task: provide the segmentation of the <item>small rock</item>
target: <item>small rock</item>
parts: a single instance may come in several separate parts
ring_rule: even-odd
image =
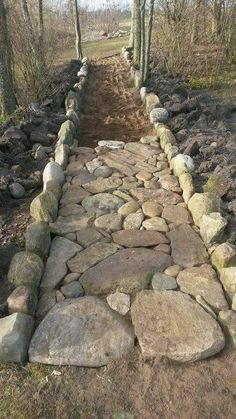
[[[121,230],[122,226],[122,218],[120,214],[106,214],[97,218],[94,223],[95,227],[99,229],[102,229],[110,233],[120,230]]]
[[[89,172],[90,173],[94,173],[94,171],[98,168],[103,165],[103,162],[101,161],[97,158],[91,161],[86,163],[86,166]]]
[[[21,251],[23,252],[16,253],[13,258],[11,262],[8,274],[8,280],[13,283],[16,287],[23,285],[27,286],[36,287],[36,289],[39,284],[41,279],[44,266],[42,261],[40,257],[33,253],[25,251]]]
[[[157,217],[152,217],[154,218],[150,218],[144,221],[142,225],[147,230],[152,230],[162,232],[168,232],[169,230],[168,226],[167,226],[166,222],[163,218]]]
[[[169,115],[167,110],[163,108],[154,108],[150,113],[150,122],[154,124],[157,123],[164,123],[168,121]]]
[[[71,273],[67,275],[66,276],[63,281],[63,285],[66,285],[79,280],[79,277],[80,275],[76,273]]]
[[[151,218],[160,216],[162,212],[163,208],[158,202],[152,201],[147,201],[142,204],[142,208],[144,215]]]
[[[103,178],[107,178],[111,176],[112,174],[112,169],[110,167],[106,166],[102,166],[100,167],[96,169],[95,168],[94,175],[98,178],[102,177]]]
[[[222,217],[220,213],[216,212],[212,212],[214,213],[207,214],[203,214],[202,218],[200,222],[200,234],[203,239],[206,246],[210,246],[214,243],[221,240],[223,236],[226,225],[227,227],[227,222],[225,218]]]
[[[61,289],[60,289],[65,298],[76,298],[81,297],[84,295],[84,291],[79,281],[74,281],[61,287]]]
[[[218,245],[214,251],[213,252],[211,258],[212,265],[217,268],[218,271],[220,272],[222,268],[233,267],[231,266],[236,266],[236,247],[229,243],[224,243],[219,245]]]
[[[124,221],[123,228],[126,230],[138,230],[141,226],[144,219],[144,216],[142,212],[135,212],[137,213],[132,213],[127,216]]]
[[[170,276],[176,278],[181,271],[182,271],[182,267],[178,265],[171,265],[173,266],[169,266],[164,272],[165,274]]]
[[[122,315],[124,315],[128,313],[130,309],[130,296],[126,294],[122,293],[121,293],[117,291],[117,292],[108,296],[107,297],[107,302],[110,307]]]
[[[34,315],[37,306],[37,302],[38,302],[36,290],[26,286],[19,286],[11,293],[7,300],[8,308],[9,313],[11,314],[16,312],[21,313],[32,315]]]
[[[230,310],[226,310],[224,311],[220,311],[218,318],[218,320],[226,334],[229,337],[232,344],[235,349],[236,347],[236,313]]]
[[[152,286],[153,290],[175,290],[177,287],[177,283],[175,278],[158,272],[153,276],[152,281]]]
[[[137,201],[133,200],[132,200],[122,205],[118,210],[118,214],[119,214],[124,217],[126,217],[131,214],[137,211],[140,207],[139,203]]]
[[[9,190],[11,194],[12,197],[16,199],[20,199],[24,197],[25,193],[25,191],[24,187],[20,184],[16,182],[15,182],[10,185],[9,186]]]

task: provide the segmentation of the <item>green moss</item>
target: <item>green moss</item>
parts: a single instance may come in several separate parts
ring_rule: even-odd
[[[210,75],[212,76],[207,76],[192,78],[188,81],[188,87],[194,90],[203,89],[218,89],[222,88],[222,78],[218,76]]]

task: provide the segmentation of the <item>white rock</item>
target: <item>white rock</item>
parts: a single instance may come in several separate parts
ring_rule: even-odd
[[[102,140],[98,142],[98,145],[101,147],[106,147],[112,149],[123,149],[125,145],[126,144],[122,141],[108,141]]]
[[[168,111],[164,108],[155,108],[151,110],[150,115],[150,122],[154,124],[157,123],[163,123],[167,122],[167,121],[169,117]]]
[[[43,173],[43,183],[45,183],[51,180],[57,180],[62,186],[65,181],[65,176],[63,170],[59,164],[57,162],[51,161],[46,165],[44,170]]]
[[[220,213],[216,212],[212,212],[214,213],[207,214],[202,216],[202,218],[200,222],[200,234],[203,239],[205,244],[209,246],[221,239],[224,232],[225,228],[227,225],[227,220],[223,217],[222,217]]]
[[[144,103],[147,92],[147,91],[146,87],[142,87],[140,90],[140,96],[143,103]]]
[[[130,309],[130,296],[128,295],[117,291],[116,293],[112,294],[110,294],[107,298],[107,302],[110,307],[114,310],[123,315],[127,314]]]
[[[171,160],[171,164],[170,165],[173,170],[175,175],[179,177],[181,175],[184,173],[190,173],[194,171],[194,163],[193,159],[189,156],[187,155],[179,154]]]

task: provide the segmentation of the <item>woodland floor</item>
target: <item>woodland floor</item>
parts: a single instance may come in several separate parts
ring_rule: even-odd
[[[124,419],[164,419],[207,418],[216,419],[223,418],[232,419],[236,417],[236,353],[227,348],[217,357],[193,364],[179,364],[167,361],[143,361],[137,349],[127,359],[119,360],[99,369],[68,367],[51,367],[34,364],[23,366],[0,366],[0,419],[7,418],[21,419],[38,418]],[[86,97],[80,137],[80,146],[96,146],[98,140],[112,140],[137,141],[144,135],[151,134],[147,116],[143,114],[138,97],[135,98],[134,90],[131,86],[127,69],[123,65],[119,57],[114,57],[95,62],[89,78],[89,83]]]

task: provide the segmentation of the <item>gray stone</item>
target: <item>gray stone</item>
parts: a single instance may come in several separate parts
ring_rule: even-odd
[[[57,200],[58,202],[60,199],[62,194],[62,190],[61,185],[58,180],[54,179],[56,180],[50,180],[45,182],[43,186],[43,190],[46,191],[53,193]]]
[[[94,223],[96,227],[97,228],[105,231],[109,233],[111,233],[120,230],[122,227],[122,218],[120,214],[106,214],[97,218]]]
[[[42,221],[47,223],[51,223],[54,222],[57,216],[58,208],[58,202],[55,196],[52,192],[46,191],[44,191],[35,197],[31,203],[30,208],[30,213],[33,218],[38,222]]]
[[[27,352],[29,343],[33,330],[34,325],[34,321],[32,317],[26,314],[19,313],[15,313],[1,319],[0,320],[0,362],[4,363],[11,362],[17,362],[22,363],[26,361],[27,357]]]
[[[87,294],[102,295],[112,293],[118,290],[118,291],[130,294],[142,289],[148,287],[154,273],[158,271],[162,272],[168,266],[172,264],[171,258],[166,254],[149,249],[141,248],[135,249],[124,249],[119,251],[115,254],[107,258],[95,266],[89,269],[80,277],[80,281],[84,289]]]
[[[161,233],[157,232],[142,230],[122,230],[116,232],[112,234],[112,238],[114,242],[122,246],[127,247],[149,247],[157,245],[163,243],[168,243],[168,239],[163,235]]]
[[[105,365],[110,361],[124,356],[132,350],[134,345],[134,337],[132,327],[117,313],[110,309],[107,304],[95,297],[84,297],[63,302],[56,305],[47,315],[36,330],[31,342],[29,350],[29,358],[31,362],[38,362],[46,364],[59,365],[72,365],[88,367],[99,367]]]
[[[181,291],[189,294],[195,297],[199,294],[206,301],[215,312],[219,312],[221,310],[228,310],[228,304],[225,298],[221,285],[218,280],[216,273],[210,265],[205,264],[198,267],[189,268],[184,270],[180,272],[177,278],[177,281]]]
[[[197,303],[188,296],[178,291],[149,291],[145,290],[140,292],[136,298],[131,308],[131,315],[135,330],[141,349],[142,353],[145,358],[161,357],[163,356],[175,361],[182,362],[194,361],[207,358],[214,355],[223,349],[225,343],[225,339],[220,327],[216,321]]]
[[[52,242],[50,252],[50,257],[57,258],[61,262],[66,262],[82,250],[81,246],[65,238],[61,237],[55,237]]]
[[[61,144],[67,144],[68,146],[72,146],[74,141],[75,131],[75,126],[72,121],[68,120],[61,125],[61,126],[60,130],[58,134],[58,142]]]
[[[224,310],[226,311],[222,311],[219,313],[218,320],[227,336],[228,336],[234,348],[236,348],[236,314],[234,311],[228,310]]]
[[[43,258],[48,254],[51,242],[50,231],[50,230],[47,223],[43,222],[35,222],[31,224],[27,227],[27,228],[25,236],[25,245],[26,251],[30,252],[35,253],[42,258]]]
[[[53,308],[56,303],[56,294],[55,290],[47,289],[45,290],[44,288],[44,292],[40,297],[37,309],[36,316],[38,318],[42,318]]]
[[[95,194],[99,193],[110,192],[115,190],[120,186],[122,185],[122,180],[118,178],[110,177],[108,178],[100,178],[83,185],[84,188],[91,193]]]
[[[103,235],[94,228],[92,227],[88,228],[86,228],[81,230],[78,232],[77,233],[77,242],[82,246],[86,248],[87,247],[97,242],[103,238]]]
[[[158,202],[154,201],[147,201],[142,204],[142,208],[144,215],[151,218],[153,217],[160,216],[163,210],[163,208]]]
[[[107,193],[100,193],[86,198],[82,201],[82,205],[86,210],[87,211],[91,213],[95,213],[98,215],[102,215],[110,212],[114,212],[118,210],[124,203],[125,202],[121,199],[111,194]]]
[[[110,307],[114,310],[118,312],[119,314],[124,315],[128,313],[130,309],[130,296],[126,294],[118,292],[115,293],[108,296],[107,297],[107,302]]]
[[[75,177],[73,177],[72,184],[74,185],[81,186],[92,181],[96,179],[95,175],[90,173],[89,173],[87,169],[83,168],[78,171]]]
[[[172,256],[175,263],[180,265],[184,267],[190,267],[208,262],[208,254],[204,245],[202,241],[198,235],[189,225],[183,224],[177,228],[167,233],[167,235],[171,242],[172,252]]]
[[[71,273],[67,275],[66,276],[63,281],[63,285],[66,285],[79,280],[79,276],[81,276],[77,273]]]
[[[68,163],[68,159],[70,150],[69,146],[66,144],[60,144],[56,146],[55,151],[55,162],[56,162],[64,169],[65,169]]]
[[[157,272],[153,277],[152,280],[152,288],[155,290],[175,290],[177,287],[177,283],[175,278],[168,275]]]
[[[66,112],[67,119],[68,118],[73,123],[77,131],[79,130],[80,126],[80,120],[78,115],[74,110],[70,109]]]
[[[76,215],[80,214],[80,215],[85,213],[85,209],[80,205],[76,204],[67,204],[69,205],[62,206],[59,210],[59,215],[64,217],[72,215]]]
[[[164,108],[155,108],[151,110],[150,115],[150,122],[154,124],[157,123],[164,123],[168,121],[169,116],[168,111]]]
[[[81,187],[76,185],[70,185],[67,189],[65,193],[64,193],[60,202],[61,205],[78,204],[82,202],[84,198],[90,196],[90,193]]]
[[[97,158],[93,159],[93,160],[86,163],[86,166],[88,170],[91,174],[94,173],[95,170],[101,166],[102,166],[103,162]]]
[[[118,251],[117,245],[108,243],[97,242],[81,252],[73,258],[68,261],[67,264],[71,272],[82,273],[99,262]]]
[[[32,131],[30,135],[30,142],[33,143],[39,143],[46,146],[50,146],[51,142],[51,141],[47,133],[38,131]]]
[[[25,251],[21,251],[23,252],[16,253],[13,258],[11,262],[10,267],[8,274],[8,280],[13,283],[16,287],[22,285],[36,287],[39,285],[42,275],[44,265],[40,257],[33,253]]]
[[[17,182],[13,182],[15,183],[10,184],[9,189],[10,192],[12,197],[16,199],[18,199],[23,198],[25,194],[25,190],[23,186]]]
[[[63,171],[60,165],[57,163],[53,161],[50,161],[45,167],[43,173],[43,183],[45,183],[52,180],[57,180],[62,186],[65,181],[65,176]]]
[[[65,217],[58,217],[55,223],[51,223],[50,225],[50,229],[52,233],[59,235],[67,235],[65,234],[76,232],[80,230],[91,226],[94,219],[95,218],[93,214],[75,214],[77,215],[73,215]]]
[[[94,171],[94,175],[98,178],[102,177],[103,178],[107,178],[111,176],[113,171],[112,170],[110,167],[106,166],[102,166],[98,168]]]
[[[70,283],[62,286],[60,290],[65,297],[66,298],[76,298],[81,297],[84,295],[84,291],[79,281],[74,281]]]
[[[48,288],[53,289],[57,287],[62,281],[66,275],[67,273],[67,267],[65,261],[61,260],[56,257],[50,256],[47,260],[45,267],[45,268],[40,286],[42,288]]]

